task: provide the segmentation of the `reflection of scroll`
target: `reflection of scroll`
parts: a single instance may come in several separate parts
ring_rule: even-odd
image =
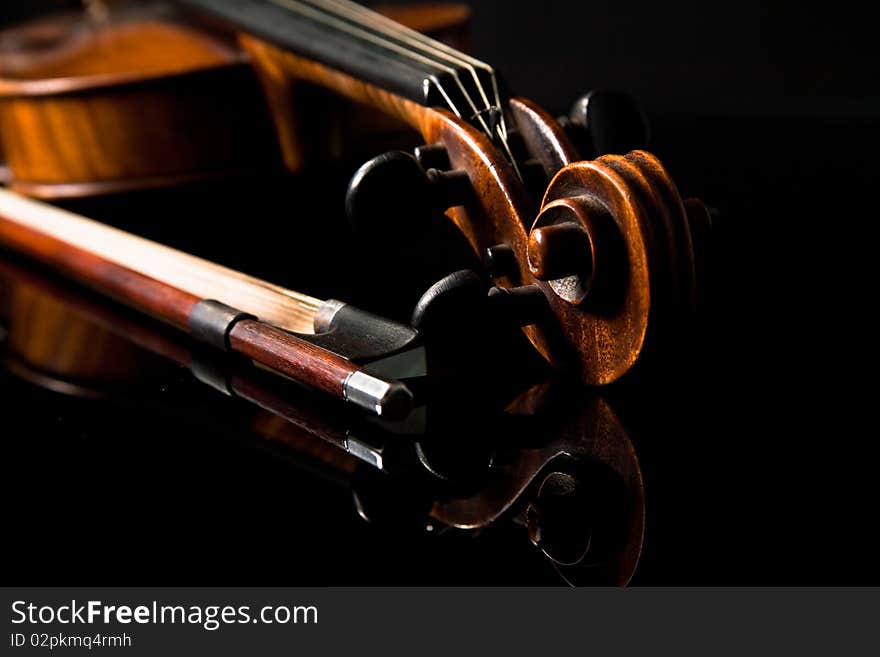
[[[571,479],[602,479],[602,473],[613,473],[612,479],[624,486],[620,491],[615,490],[616,483],[587,492],[587,497],[601,496],[605,499],[589,499],[575,509],[574,514],[606,515],[612,502],[622,508],[612,510],[611,525],[603,520],[597,525],[597,517],[569,517],[572,540],[581,540],[580,523],[588,523],[584,558],[576,565],[562,564],[551,549],[544,550],[564,576],[576,583],[591,581],[622,585],[630,580],[636,568],[641,551],[644,531],[644,492],[641,472],[635,450],[620,420],[606,401],[598,397],[578,394],[541,410],[545,402],[539,401],[537,421],[529,429],[549,438],[537,447],[518,450],[516,458],[493,469],[484,485],[474,496],[440,502],[433,507],[432,516],[443,523],[463,528],[484,526],[507,514],[516,512],[515,505],[528,497],[532,506],[521,511],[520,521],[532,525],[536,519],[531,514],[538,506],[541,488],[557,474],[564,473]],[[536,413],[533,396],[521,399],[528,415]],[[616,543],[609,553],[606,538]],[[536,528],[530,525],[533,541]],[[619,492],[623,494],[619,499],[611,500]],[[596,531],[605,533],[600,541]],[[589,487],[591,481],[580,481]],[[511,410],[518,412],[515,402]]]

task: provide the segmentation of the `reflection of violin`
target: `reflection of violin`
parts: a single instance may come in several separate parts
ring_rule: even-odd
[[[548,384],[533,387],[502,409],[483,409],[486,424],[505,427],[502,443],[478,445],[460,437],[479,422],[475,413],[464,422],[448,420],[453,414],[427,412],[427,423],[365,422],[361,416],[340,414],[339,409],[250,366],[201,351],[161,325],[141,321],[123,309],[14,261],[0,263],[0,289],[12,302],[0,312],[10,331],[3,359],[7,369],[32,382],[64,394],[120,398],[143,395],[149,387],[135,385],[146,378],[157,383],[174,375],[173,364],[185,366],[201,381],[251,406],[251,431],[263,437],[276,453],[351,488],[359,515],[392,531],[450,527],[473,533],[511,522],[525,526],[523,530],[569,582],[625,584],[634,573],[642,543],[644,498],[638,460],[621,423],[605,400],[576,393],[572,399]],[[137,363],[124,376],[123,366]],[[100,347],[100,355],[86,345]]]
[[[696,273],[691,235],[692,224],[706,222],[705,208],[697,201],[683,202],[663,165],[646,151],[604,155],[586,162],[562,125],[530,101],[509,96],[490,66],[347,0],[188,0],[182,4],[220,19],[236,31],[266,93],[284,161],[294,167],[299,133],[291,120],[296,85],[304,82],[381,111],[411,126],[425,142],[414,157],[397,151],[371,160],[352,179],[346,205],[355,224],[375,232],[412,230],[423,216],[446,211],[477,252],[487,254],[490,272],[499,286],[491,291],[493,305],[512,322],[520,323],[537,350],[552,364],[574,372],[588,383],[611,383],[631,369],[648,346],[663,344],[693,309]],[[601,113],[588,98],[572,121],[583,132],[595,131]],[[201,140],[195,130],[193,139],[161,147],[158,159],[175,160],[174,149],[196,147]],[[223,116],[223,100],[198,118],[187,108],[190,120]],[[231,141],[213,148],[233,147],[241,129],[220,126]],[[632,144],[623,139],[614,145],[625,151]]]

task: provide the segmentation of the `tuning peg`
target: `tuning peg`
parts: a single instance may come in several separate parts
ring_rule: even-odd
[[[367,229],[375,227],[378,221],[389,227],[412,229],[414,220],[423,219],[452,207],[466,203],[473,194],[469,177],[465,171],[445,171],[435,168],[424,169],[414,155],[401,151],[392,151],[376,157],[364,164],[352,177],[346,195],[346,210],[349,220],[356,229]],[[441,157],[433,147],[428,147],[428,160],[440,163]]]
[[[518,270],[518,266],[513,248],[506,244],[497,244],[486,248],[483,254],[482,260],[484,265],[492,278],[499,278],[512,275]]]
[[[414,155],[417,161],[424,170],[435,169],[445,171],[451,168],[446,148],[439,144],[425,144],[414,149]]]
[[[650,134],[647,118],[641,107],[628,95],[614,91],[596,90],[588,93],[580,98],[574,103],[568,116],[560,119],[568,134],[586,157],[594,158],[606,154],[625,154],[632,150],[645,148],[649,142]]]
[[[478,391],[484,395],[488,386],[500,400],[538,373],[546,376],[545,361],[532,349],[519,327],[539,320],[548,307],[544,293],[535,286],[492,291],[487,281],[473,271],[462,270],[446,276],[428,289],[416,305],[411,321],[425,342],[432,382],[455,380],[455,386],[432,385],[431,397],[435,407],[438,399],[450,398],[459,410],[471,398],[466,391]]]
[[[473,189],[467,172],[463,170],[442,171],[435,168],[426,170],[426,176],[432,188],[434,209],[444,211],[449,208],[463,205],[473,198]]]
[[[411,324],[421,332],[430,335],[448,335],[456,329],[470,331],[490,316],[505,323],[525,326],[540,321],[548,310],[547,300],[543,291],[536,285],[506,288],[496,287],[489,289],[480,276],[473,271],[463,270],[446,276],[428,289],[417,304],[411,318]]]
[[[574,305],[579,305],[590,297],[596,300],[596,279],[609,278],[607,270],[614,267],[617,256],[616,241],[613,228],[614,224],[606,208],[584,196],[559,198],[546,204],[536,219],[529,234],[527,245],[527,255],[529,270],[536,279],[549,283],[559,297]]]
[[[543,291],[535,284],[511,288],[495,287],[490,290],[488,296],[488,304],[490,312],[503,319],[520,326],[527,326],[537,323],[547,315],[549,308],[547,299]]]
[[[418,146],[414,151],[414,157],[423,169],[431,187],[431,201],[433,210],[444,211],[449,208],[463,205],[473,198],[473,189],[467,172],[463,170],[452,170],[447,150],[440,144]]]
[[[461,270],[448,275],[430,287],[422,296],[416,305],[411,318],[411,325],[423,333],[430,335],[447,335],[457,328],[468,330],[468,318],[474,319],[485,313],[485,305],[487,286],[479,275],[469,270]]]
[[[413,209],[421,204],[428,193],[429,185],[424,172],[412,156],[402,151],[392,151],[380,155],[370,160],[360,167],[350,181],[345,198],[346,213],[352,225],[358,230],[369,230],[375,228],[380,220],[385,227],[400,228],[406,227],[408,215],[413,215]]]
[[[537,280],[546,281],[556,280],[590,271],[592,266],[590,239],[583,225],[575,221],[565,221],[561,223],[538,227],[531,231],[528,241],[528,260],[530,270]]]

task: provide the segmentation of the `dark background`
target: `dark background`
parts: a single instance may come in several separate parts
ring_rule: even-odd
[[[716,209],[713,302],[694,346],[698,363],[669,373],[667,381],[639,390],[614,393],[638,448],[647,486],[648,532],[637,584],[877,584],[877,451],[874,417],[875,191],[880,115],[877,42],[871,20],[840,5],[816,13],[789,2],[741,2],[729,5],[543,1],[539,3],[475,2],[473,35],[476,53],[502,69],[512,88],[558,113],[592,87],[629,90],[643,102],[652,120],[654,149],[686,195],[698,195]],[[7,569],[19,583],[50,582],[119,584],[236,583],[533,583],[554,581],[552,572],[522,541],[494,535],[467,542],[388,537],[361,527],[340,491],[295,477],[238,447],[218,448],[211,431],[168,433],[169,424],[147,412],[133,424],[131,410],[56,410],[56,396],[19,390],[3,411],[10,421],[4,497],[11,524]],[[34,10],[36,2],[4,4],[2,19]],[[226,485],[244,473],[237,496]]]

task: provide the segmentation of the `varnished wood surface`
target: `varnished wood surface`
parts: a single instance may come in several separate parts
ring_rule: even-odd
[[[113,325],[96,323],[94,309],[70,302],[70,294],[47,289],[45,280],[5,260],[0,260],[0,287],[8,297],[8,304],[0,304],[0,309],[8,334],[6,338],[8,348],[22,367],[57,379],[52,389],[81,392],[90,397],[117,386],[132,387],[166,370],[164,360],[131,346],[133,338],[143,338],[145,327],[130,321],[123,330]],[[151,351],[165,357],[154,340]]]
[[[138,14],[97,26],[80,21],[56,26],[52,19],[0,33],[0,131],[12,188],[39,198],[71,198],[174,185],[203,180],[240,177],[277,166],[277,150],[271,139],[268,116],[250,68],[240,52],[203,32],[173,21]],[[58,32],[52,39],[44,33],[55,27]]]
[[[342,397],[345,381],[358,369],[352,362],[274,327],[250,319],[235,323],[229,335],[230,343],[233,350],[288,376],[337,397]]]
[[[55,22],[50,19],[8,30],[0,34],[0,96],[29,96],[70,92],[141,81],[202,69],[221,67],[244,60],[236,50],[207,35],[172,22],[149,18],[134,20],[126,19],[109,26],[85,23],[59,24],[54,38],[47,38],[44,32]]]
[[[509,109],[513,122],[529,149],[531,155],[540,162],[548,179],[552,178],[562,167],[581,158],[575,146],[558,122],[536,103],[525,98],[513,98],[509,103]]]
[[[427,110],[416,103],[398,97],[344,74],[333,71],[322,65],[294,54],[285,52],[263,41],[242,33],[239,38],[243,49],[248,53],[260,80],[272,111],[277,136],[286,167],[292,171],[299,171],[308,160],[310,152],[309,142],[313,137],[314,126],[307,125],[301,120],[303,102],[309,103],[309,85],[328,88],[346,99],[357,103],[369,113],[371,109],[377,109],[404,125],[413,127],[413,120]],[[338,110],[331,106],[324,109],[327,114],[321,118],[325,121]],[[321,146],[326,150],[340,147],[331,143],[326,143]],[[327,105],[325,98],[322,107]]]

